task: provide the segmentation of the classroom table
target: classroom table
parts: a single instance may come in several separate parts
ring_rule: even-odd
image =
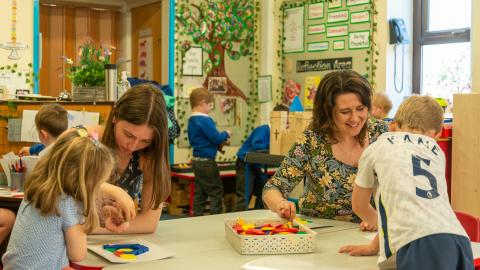
[[[143,270],[156,269],[208,269],[213,270],[238,269],[247,262],[267,256],[274,256],[285,257],[311,263],[319,267],[319,269],[342,270],[353,269],[357,270],[378,269],[376,264],[377,256],[361,257],[352,257],[345,254],[339,254],[338,249],[342,246],[348,244],[367,244],[373,236],[373,233],[360,231],[357,224],[339,221],[311,218],[315,223],[334,226],[327,228],[314,229],[318,234],[316,238],[316,252],[306,254],[270,255],[241,255],[225,240],[224,219],[241,217],[246,219],[275,218],[275,214],[268,210],[253,210],[248,211],[206,216],[160,221],[155,234],[133,235],[97,235],[88,237],[89,243],[118,241],[128,239],[137,239],[152,242],[176,253],[174,257],[162,260],[147,262],[127,264],[113,264],[96,255],[89,252],[86,259],[77,264],[84,266],[103,266],[105,270],[112,269],[139,269]]]

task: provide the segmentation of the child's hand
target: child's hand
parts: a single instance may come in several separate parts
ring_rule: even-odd
[[[115,206],[107,205],[103,207],[103,211],[105,224],[105,228],[110,231],[116,233],[120,233],[126,230],[129,226],[129,222],[125,222],[123,216],[120,212]]]
[[[229,139],[231,137],[232,133],[232,131],[228,130],[226,130],[226,131],[229,136]]]
[[[370,256],[377,255],[379,251],[379,238],[378,233],[373,240],[367,245],[349,245],[341,247],[339,251],[341,253],[346,253],[351,256]]]
[[[295,218],[296,214],[296,209],[295,204],[285,199],[283,199],[279,201],[275,207],[275,212],[281,217],[287,219],[292,220]]]
[[[110,191],[108,197],[115,202],[114,206],[118,209],[119,213],[119,215],[123,218],[124,222],[128,222],[136,217],[136,209],[135,204],[131,197],[121,188],[117,186],[111,185],[109,185],[109,189]]]
[[[367,222],[363,221],[360,224],[360,229],[363,231],[375,231],[377,230],[377,226],[373,225],[369,225]]]
[[[378,248],[375,248],[371,243],[367,245],[350,245],[344,246],[340,248],[339,253],[346,253],[351,256],[370,256],[377,255],[378,253]]]
[[[22,147],[18,153],[19,156],[26,156],[30,155],[30,147],[23,147],[23,149]]]

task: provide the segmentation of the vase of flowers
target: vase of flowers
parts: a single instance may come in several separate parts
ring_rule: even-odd
[[[66,77],[70,79],[72,83],[72,101],[102,101],[106,100],[105,75],[105,70],[104,68],[105,64],[109,64],[113,48],[105,49],[101,47],[96,47],[93,43],[93,41],[89,39],[84,44],[79,47],[79,60],[78,65],[75,65],[73,60],[64,56],[66,64],[70,65]]]

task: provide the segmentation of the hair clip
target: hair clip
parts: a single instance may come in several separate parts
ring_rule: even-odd
[[[94,131],[88,132],[87,128],[82,125],[80,125],[75,127],[76,129],[77,134],[81,137],[88,137],[97,148],[99,146],[99,142],[98,139],[99,135],[98,132]]]

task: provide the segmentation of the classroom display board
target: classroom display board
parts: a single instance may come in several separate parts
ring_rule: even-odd
[[[257,103],[259,97],[257,93],[255,68],[257,33],[255,32],[258,16],[259,3],[255,0],[218,1],[208,0],[178,0],[177,5],[176,28],[177,32],[176,45],[176,59],[175,86],[177,97],[177,116],[182,129],[182,133],[178,141],[178,147],[189,147],[186,130],[190,112],[190,105],[187,99],[192,90],[199,87],[206,87],[215,96],[215,104],[211,116],[216,121],[218,130],[232,130],[232,136],[229,144],[238,146],[254,127],[255,116]],[[268,95],[264,94],[261,99],[268,99]]]
[[[282,75],[284,82],[283,96],[299,95],[301,101],[306,109],[312,109],[315,93],[322,76],[334,70],[347,69],[353,69],[371,80],[375,61],[374,57],[375,51],[372,43],[375,27],[372,14],[375,14],[375,5],[374,0],[311,0],[307,1],[286,2],[281,6],[282,16],[281,24],[283,37],[281,46],[283,57]]]

